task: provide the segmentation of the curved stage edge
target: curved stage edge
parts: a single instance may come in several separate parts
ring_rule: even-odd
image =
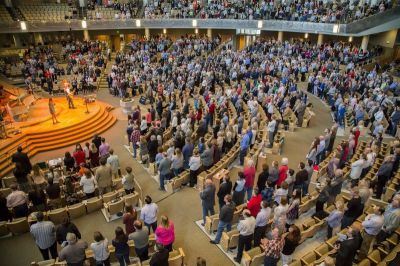
[[[39,99],[30,107],[28,118],[22,122],[14,122],[8,132],[15,132],[9,135],[8,139],[0,139],[0,149],[1,153],[0,160],[0,176],[4,176],[12,170],[13,166],[11,162],[10,157],[16,150],[18,146],[22,146],[30,157],[40,152],[57,149],[79,143],[92,138],[94,134],[101,134],[112,126],[117,120],[115,116],[109,112],[114,108],[112,106],[97,100],[92,103],[88,103],[87,108],[83,98],[79,97],[74,97],[74,101],[75,109],[69,109],[66,97],[53,97],[55,105],[57,117],[59,123],[53,124],[49,111],[47,98]]]

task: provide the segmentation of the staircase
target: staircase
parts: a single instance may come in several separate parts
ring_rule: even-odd
[[[109,113],[114,107],[102,103],[96,102],[97,108],[92,109],[91,114],[87,116],[86,120],[65,127],[55,128],[51,131],[41,130],[43,131],[35,130],[30,131],[27,127],[26,132],[22,133],[12,141],[0,144],[1,155],[0,158],[0,178],[11,172],[14,166],[11,161],[12,154],[16,152],[18,146],[22,146],[22,147],[26,153],[27,151],[29,158],[40,152],[58,149],[79,143],[91,139],[94,134],[101,134],[112,126],[116,121],[116,117]]]
[[[103,71],[102,72],[100,80],[98,84],[98,90],[108,90],[108,84],[106,79],[107,75],[111,72],[112,64],[113,64],[115,60],[116,54],[117,53],[113,52],[111,54],[111,60],[108,61],[105,70]]]
[[[15,22],[16,21],[25,21],[26,19],[18,7],[6,7],[7,10]]]

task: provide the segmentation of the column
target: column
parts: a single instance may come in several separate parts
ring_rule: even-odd
[[[21,43],[20,36],[17,34],[14,34],[12,35],[13,37],[14,46],[16,47],[20,47],[22,46]]]
[[[323,34],[318,34],[317,45],[319,45],[319,46],[323,44]]]
[[[361,49],[365,51],[366,49],[367,51],[369,40],[369,35],[365,35],[367,36],[363,36],[361,44]]]
[[[40,43],[43,45],[44,44],[43,39],[41,33],[34,33],[34,41],[36,45]]]
[[[233,35],[232,36],[232,48],[234,51],[238,50],[239,44],[239,36],[235,34]]]
[[[210,28],[208,29],[207,30],[207,37],[211,39],[212,37],[212,29]]]
[[[150,39],[150,29],[149,28],[145,28],[145,37],[148,39]]]
[[[89,33],[88,30],[84,30],[83,33],[84,39],[85,41],[89,41],[90,39]]]
[[[278,41],[282,42],[283,40],[283,33],[284,32],[280,31],[278,33]]]

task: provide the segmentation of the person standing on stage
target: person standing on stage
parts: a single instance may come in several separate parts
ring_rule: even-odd
[[[60,122],[57,120],[55,108],[55,104],[52,98],[50,96],[48,104],[49,108],[49,111],[52,117],[53,123],[53,124],[58,123]]]
[[[66,96],[68,103],[69,110],[70,109],[75,109],[75,107],[73,101],[73,96],[74,92],[69,86],[69,84],[66,80],[64,84]]]

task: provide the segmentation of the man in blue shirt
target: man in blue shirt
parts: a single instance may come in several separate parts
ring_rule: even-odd
[[[182,153],[184,158],[184,168],[187,169],[189,168],[189,160],[190,158],[193,154],[193,145],[190,141],[190,139],[186,139],[186,142],[182,149]]]
[[[362,243],[358,257],[361,261],[362,260],[367,257],[368,252],[369,254],[370,247],[372,243],[380,231],[383,225],[384,221],[383,212],[384,214],[385,209],[377,206],[374,206],[373,211],[374,209],[374,213],[368,215],[362,223],[363,229],[361,233],[363,239]]]
[[[244,165],[244,159],[247,153],[248,148],[250,144],[250,140],[251,140],[248,133],[244,133],[240,142],[240,165]]]

